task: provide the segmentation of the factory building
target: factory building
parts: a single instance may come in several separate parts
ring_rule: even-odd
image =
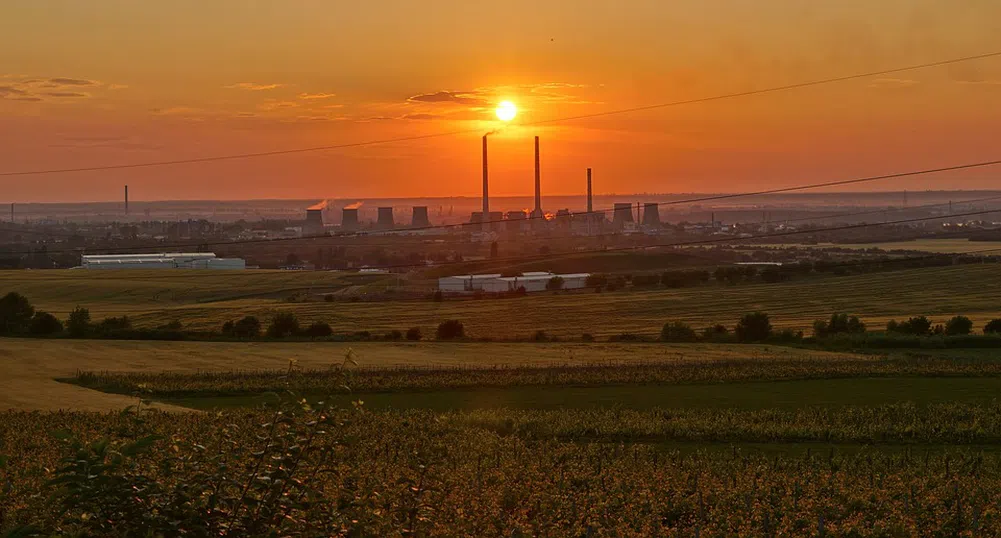
[[[147,253],[143,254],[87,255],[81,256],[81,266],[86,269],[218,269],[241,270],[246,268],[246,261],[239,258],[219,258],[213,253]]]
[[[587,273],[557,274],[549,272],[527,272],[517,276],[505,277],[499,274],[473,275],[464,275],[439,278],[439,290],[445,293],[472,293],[478,291],[489,293],[498,293],[513,292],[523,288],[528,292],[535,292],[546,291],[549,283],[554,277],[560,277],[563,281],[562,289],[568,290],[585,288],[587,279],[591,275]]]

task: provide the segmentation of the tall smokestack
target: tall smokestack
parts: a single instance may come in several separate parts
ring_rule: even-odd
[[[541,181],[540,158],[540,140],[538,136],[535,136],[535,213],[542,216],[541,199]]]
[[[129,213],[129,209],[128,204],[129,206],[128,189],[128,185],[125,185],[124,188],[125,206],[124,204],[125,213],[126,217]]]
[[[593,213],[592,181],[592,172],[591,168],[587,168],[587,210],[588,214]]]
[[[490,226],[489,222],[489,199],[488,176],[488,163],[487,140],[487,135],[482,136],[482,163],[483,195],[482,203],[483,223],[483,229],[488,230]]]

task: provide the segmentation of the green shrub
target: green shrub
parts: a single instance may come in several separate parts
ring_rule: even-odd
[[[951,336],[963,335],[967,335],[971,333],[973,328],[973,323],[971,319],[962,315],[951,318],[945,325],[944,330],[944,334]]]
[[[261,332],[261,324],[258,318],[254,316],[247,316],[234,323],[233,330],[233,336],[244,338],[255,338],[260,336]]]
[[[464,327],[461,321],[455,320],[447,320],[438,325],[436,336],[438,340],[450,340],[465,337]]]
[[[422,338],[422,330],[418,327],[412,327],[406,331],[406,339],[409,341],[420,341]]]
[[[686,323],[679,321],[674,321],[665,324],[662,329],[660,339],[665,342],[674,342],[678,343],[687,342],[694,342],[698,340],[696,332]]]
[[[0,334],[24,334],[29,332],[35,312],[35,310],[26,297],[16,292],[9,292],[0,299]]]
[[[282,338],[297,335],[300,331],[300,326],[296,314],[289,312],[280,312],[275,315],[270,324],[266,333],[269,338]]]
[[[768,314],[759,311],[757,312],[746,314],[741,318],[735,328],[735,333],[738,340],[742,342],[758,342],[766,340],[771,336],[772,328]]]
[[[404,336],[403,332],[399,330],[394,329],[386,333],[385,338],[387,340],[396,341],[401,340]]]
[[[581,337],[581,341],[587,343],[591,343],[595,341],[595,340],[594,336],[589,333],[583,333]]]
[[[985,334],[1001,333],[1001,319],[993,319],[986,324],[983,330]]]
[[[303,332],[304,335],[313,338],[320,338],[332,336],[333,332],[331,327],[328,323],[321,321],[316,321],[307,327]]]
[[[37,311],[32,319],[30,327],[30,333],[34,335],[46,336],[62,332],[64,328],[62,322],[52,314],[45,312]]]
[[[549,337],[546,332],[542,330],[538,330],[533,334],[532,341],[537,342],[544,342],[549,341]]]
[[[84,338],[89,334],[92,328],[89,310],[78,306],[71,313],[68,319],[66,328],[70,336],[74,338]]]

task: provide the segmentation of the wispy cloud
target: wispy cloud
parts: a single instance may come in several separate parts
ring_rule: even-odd
[[[408,102],[427,103],[451,103],[467,105],[482,105],[488,102],[475,91],[465,91],[461,92],[449,91],[439,91],[432,93],[420,94],[408,98]]]
[[[9,85],[0,86],[0,98],[10,96],[23,96],[28,94],[28,91]]]
[[[400,117],[400,119],[407,120],[430,120],[439,119],[443,117],[443,116],[435,114],[423,113],[416,113],[414,114],[407,114]]]
[[[86,93],[76,92],[47,92],[42,94],[49,97],[62,98],[87,98],[91,96]]]
[[[285,84],[275,83],[265,84],[249,82],[240,82],[225,86],[228,89],[237,89],[251,91],[263,91],[276,89],[287,86]]]
[[[308,100],[327,99],[332,98],[336,96],[336,94],[330,93],[299,93],[299,99]]]
[[[49,83],[60,86],[95,86],[100,85],[100,82],[92,80],[60,77],[47,79]]]
[[[282,109],[295,108],[299,106],[298,103],[291,101],[268,100],[257,105],[257,110],[268,111]]]
[[[990,86],[1001,85],[1001,80],[991,80],[957,80],[956,83],[962,85]]]

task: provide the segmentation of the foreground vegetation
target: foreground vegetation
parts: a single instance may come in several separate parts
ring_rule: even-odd
[[[1001,460],[997,455],[966,450],[839,453],[822,447],[779,456],[759,455],[738,450],[678,451],[642,443],[587,442],[597,436],[607,441],[638,440],[655,431],[661,438],[726,439],[726,433],[760,439],[862,438],[889,426],[889,435],[918,442],[945,442],[981,430],[998,434],[998,408],[949,406],[923,411],[905,406],[825,415],[820,413],[710,415],[687,412],[501,412],[441,415],[427,412],[377,413],[313,408],[216,414],[171,414],[5,413],[0,422],[0,450],[6,455],[0,479],[0,529],[17,529],[12,535],[189,536],[457,536],[557,535],[562,536],[922,536],[993,535],[1001,531],[996,493],[1001,485]]]

